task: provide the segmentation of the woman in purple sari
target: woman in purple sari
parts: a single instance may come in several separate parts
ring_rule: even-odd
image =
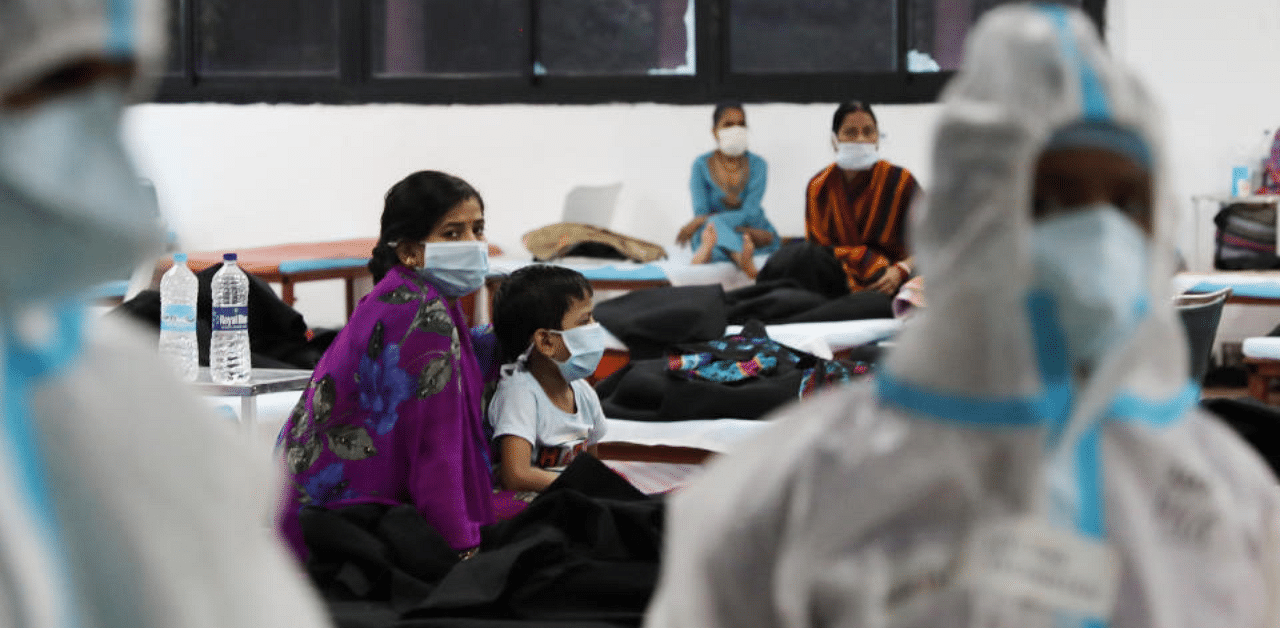
[[[477,361],[473,341],[457,298],[479,289],[487,272],[483,204],[477,192],[463,180],[437,171],[413,173],[387,192],[379,237],[369,266],[377,284],[360,304],[315,369],[309,385],[281,432],[280,442],[292,480],[287,489],[278,523],[300,560],[306,558],[298,514],[307,504],[335,508],[362,503],[413,504],[453,548],[464,554],[480,544],[480,526],[494,522],[489,451],[483,427],[481,399],[485,376]]]

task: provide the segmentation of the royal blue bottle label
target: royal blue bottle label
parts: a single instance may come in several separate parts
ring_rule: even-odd
[[[196,311],[194,305],[184,304],[167,304],[162,307],[161,314],[161,322],[162,330],[182,333],[196,331]]]
[[[247,331],[248,317],[248,310],[247,306],[224,306],[213,308],[213,316],[212,327],[213,331]]]

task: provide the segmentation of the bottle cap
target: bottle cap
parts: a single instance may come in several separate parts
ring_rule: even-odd
[[[223,256],[224,261],[235,261],[238,259],[236,253],[225,253]]]
[[[176,253],[172,256],[175,263],[186,263],[188,259],[187,253]]]

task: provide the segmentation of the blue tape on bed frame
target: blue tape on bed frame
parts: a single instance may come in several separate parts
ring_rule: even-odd
[[[1253,283],[1249,282],[1229,283],[1201,282],[1190,288],[1187,292],[1196,293],[1209,293],[1228,287],[1232,288],[1232,297],[1268,299],[1275,299],[1280,300],[1280,282],[1274,283]]]
[[[292,273],[323,270],[332,270],[366,266],[369,260],[368,258],[323,258],[319,259],[289,260],[280,262],[278,268],[280,273]]]

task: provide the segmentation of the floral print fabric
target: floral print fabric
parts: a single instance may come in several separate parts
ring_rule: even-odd
[[[396,267],[365,297],[315,369],[312,379],[282,430],[279,441],[291,477],[280,515],[280,527],[301,560],[307,556],[298,525],[298,512],[308,504],[332,508],[359,503],[414,504],[457,550],[479,545],[479,526],[494,522],[488,446],[484,434],[480,400],[485,376],[478,365],[462,311],[410,268]]]
[[[741,333],[699,344],[682,346],[683,351],[667,355],[667,372],[673,376],[681,378],[731,384],[755,378],[773,376],[790,367],[802,369],[802,377],[798,396],[805,397],[829,386],[841,385],[870,374],[872,365],[864,361],[826,360],[794,349],[769,338],[763,325],[758,321],[749,321]]]

